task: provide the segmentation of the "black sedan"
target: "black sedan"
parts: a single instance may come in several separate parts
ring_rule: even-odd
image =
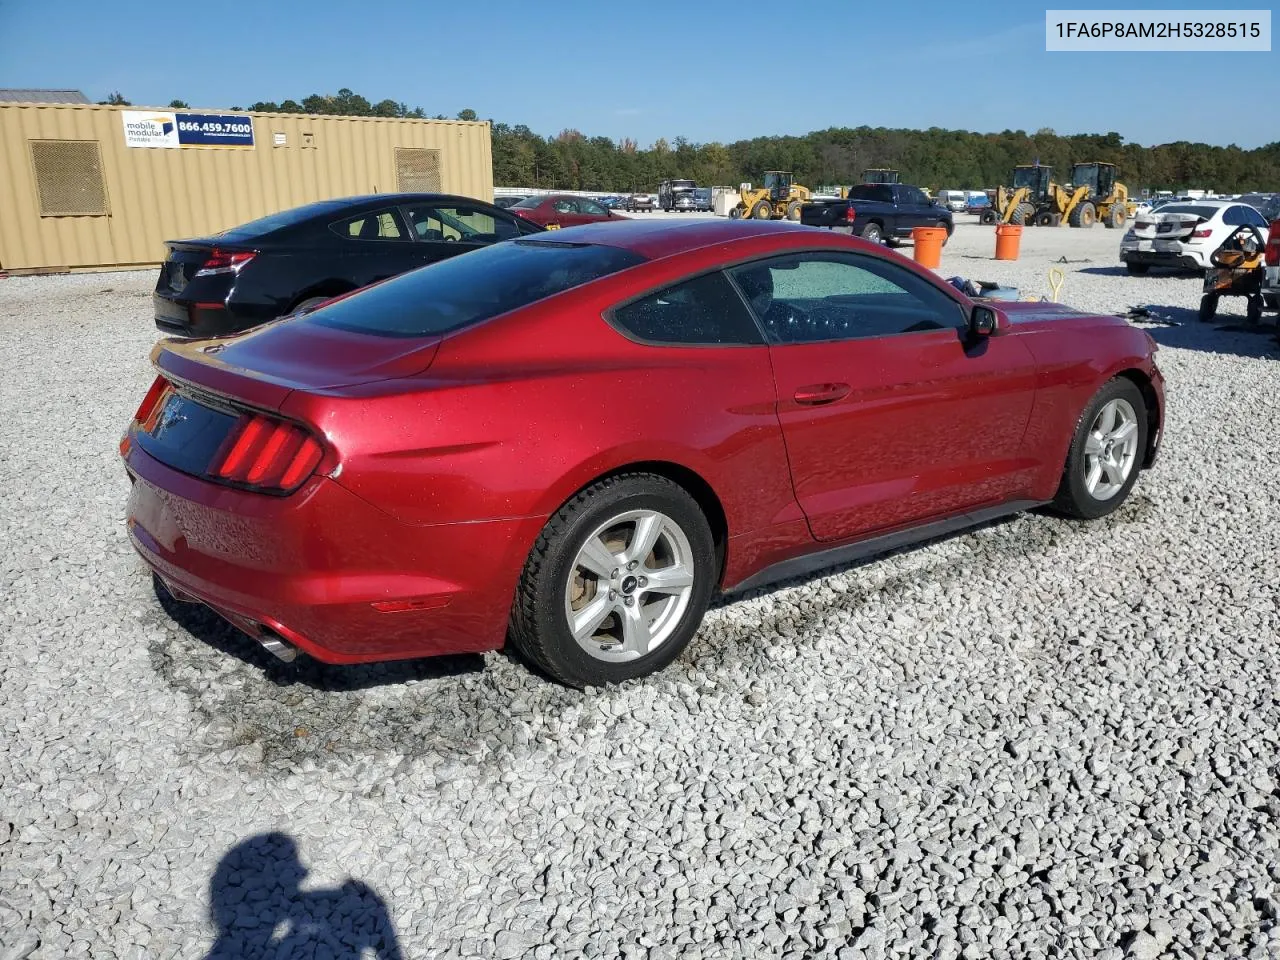
[[[500,241],[544,230],[491,204],[464,197],[421,193],[377,195],[320,201],[262,218],[206,238],[170,242],[153,297],[156,325],[167,333],[188,336],[220,336],[238,332],[284,315],[311,308],[328,299],[415,268]]]

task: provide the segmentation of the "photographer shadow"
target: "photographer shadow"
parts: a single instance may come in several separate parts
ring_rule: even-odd
[[[210,913],[219,933],[205,960],[251,960],[262,957],[326,956],[338,960],[356,960],[370,952],[379,960],[402,960],[403,956],[384,901],[366,884],[350,879],[331,889],[303,890],[300,884],[309,872],[301,862],[295,841],[285,833],[276,832],[253,836],[232,847],[220,860],[210,885]]]

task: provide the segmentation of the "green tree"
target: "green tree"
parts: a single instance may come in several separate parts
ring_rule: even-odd
[[[130,106],[133,104],[128,100],[118,91],[111,91],[105,100],[99,101],[100,105]]]
[[[189,109],[191,104],[179,99],[174,99],[169,102],[168,107],[175,110],[182,109]]]
[[[472,109],[468,108],[460,111],[457,115],[457,119],[463,121],[474,121],[478,119],[478,114]]]

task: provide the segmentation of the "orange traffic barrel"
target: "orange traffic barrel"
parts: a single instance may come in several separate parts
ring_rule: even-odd
[[[945,228],[935,227],[915,227],[912,231],[912,237],[914,244],[914,260],[926,268],[937,268],[940,264],[942,247],[946,240],[948,233]]]
[[[1021,225],[1007,224],[997,224],[995,232],[996,238],[995,255],[994,260],[1017,260],[1019,255],[1020,239],[1023,227]]]

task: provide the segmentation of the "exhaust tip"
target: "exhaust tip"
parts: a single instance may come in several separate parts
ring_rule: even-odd
[[[287,663],[294,662],[298,654],[297,648],[290,644],[276,633],[267,627],[262,627],[257,639],[262,648],[280,660]]]

